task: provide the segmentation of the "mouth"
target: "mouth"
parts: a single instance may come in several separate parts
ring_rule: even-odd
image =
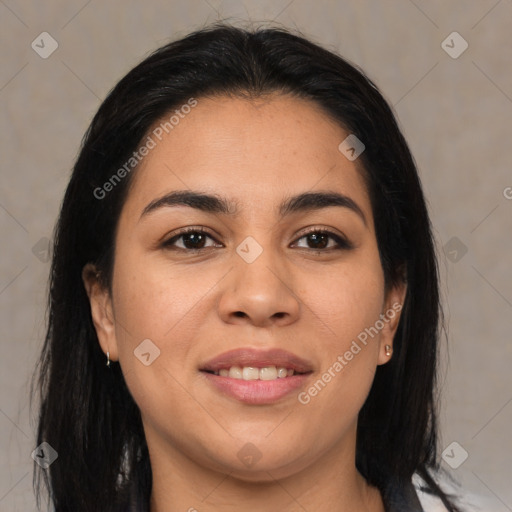
[[[237,349],[224,353],[205,363],[199,368],[207,383],[217,392],[226,397],[248,404],[269,404],[274,403],[286,397],[299,388],[304,386],[309,377],[313,372],[313,367],[309,362],[289,352],[277,349],[263,351],[250,348]]]

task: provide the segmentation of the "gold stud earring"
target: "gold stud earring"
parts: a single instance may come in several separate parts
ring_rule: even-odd
[[[389,345],[385,345],[385,352],[386,356],[391,356],[392,352],[392,347]]]
[[[107,361],[106,366],[109,367],[110,367],[109,351],[107,351]]]

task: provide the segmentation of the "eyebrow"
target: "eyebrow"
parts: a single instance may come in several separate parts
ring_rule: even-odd
[[[236,216],[240,211],[236,202],[231,202],[224,198],[202,192],[187,190],[174,191],[150,202],[141,213],[140,220],[145,216],[163,207],[186,206],[208,213],[217,213],[232,216]],[[279,207],[279,214],[281,218],[299,212],[312,211],[330,207],[341,207],[349,209],[358,215],[367,227],[367,220],[362,210],[354,200],[343,194],[331,192],[307,192],[285,199]]]

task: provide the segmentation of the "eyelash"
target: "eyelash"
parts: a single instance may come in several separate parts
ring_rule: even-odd
[[[310,248],[301,248],[318,253],[323,253],[330,252],[334,250],[349,250],[355,248],[349,241],[338,235],[328,230],[313,227],[302,233],[300,237],[295,240],[298,241],[312,234],[316,234],[325,235],[334,240],[337,244],[337,246],[320,249]],[[192,252],[196,253],[203,250],[211,249],[214,247],[198,248],[179,248],[174,245],[177,240],[188,234],[198,234],[207,236],[218,243],[213,236],[208,231],[201,227],[188,227],[179,231],[170,238],[163,242],[162,246],[166,249],[171,250]]]

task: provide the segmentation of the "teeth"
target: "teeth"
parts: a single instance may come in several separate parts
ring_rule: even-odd
[[[287,376],[288,374],[288,370],[286,368],[282,368],[282,367],[278,369],[277,373],[278,377],[283,378]],[[293,373],[293,370],[292,371]]]
[[[259,379],[259,373],[260,373],[258,368],[250,367],[243,367],[242,374],[242,379],[245,380],[255,380]]]
[[[270,366],[261,368],[232,366],[228,369],[223,369],[213,372],[217,375],[243,380],[274,380],[278,378],[282,378],[294,375],[294,370],[283,367]]]
[[[259,379],[262,380],[272,380],[277,379],[279,373],[275,366],[270,366],[272,367],[266,367],[259,369]]]

